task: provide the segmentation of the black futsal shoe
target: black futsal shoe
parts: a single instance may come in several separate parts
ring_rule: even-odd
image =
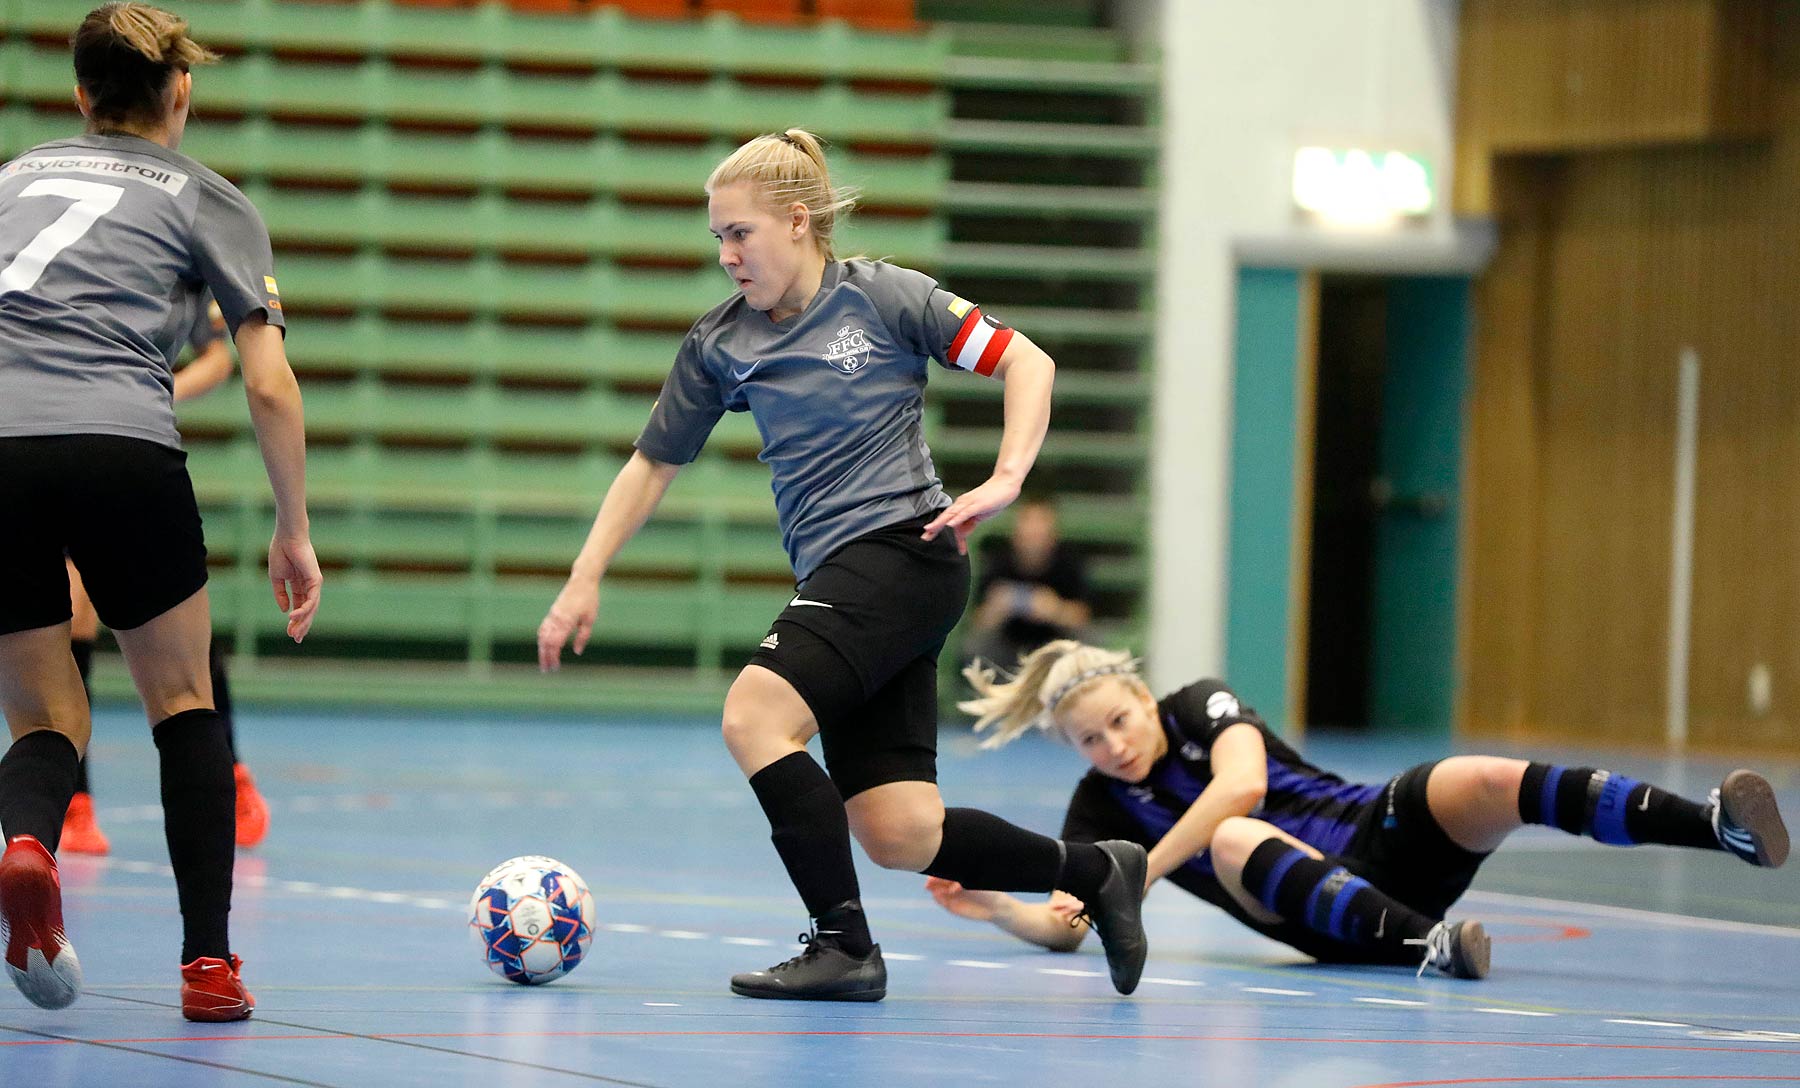
[[[1102,943],[1114,987],[1119,993],[1128,995],[1136,989],[1147,959],[1148,943],[1142,920],[1142,904],[1147,874],[1147,852],[1141,845],[1124,840],[1107,840],[1095,844],[1109,859],[1109,872],[1093,899],[1086,902],[1084,916]]]
[[[1766,779],[1752,771],[1739,769],[1730,773],[1719,788],[1712,791],[1709,800],[1711,823],[1721,846],[1747,862],[1763,867],[1777,868],[1785,864],[1789,851],[1789,836],[1779,810],[1773,790]]]
[[[729,983],[733,993],[746,997],[784,1000],[881,1001],[886,993],[887,974],[879,945],[873,946],[867,957],[855,957],[836,946],[830,933],[799,936],[804,949],[800,954],[765,970],[734,975]]]
[[[1418,974],[1422,975],[1427,968],[1433,968],[1450,977],[1465,979],[1482,979],[1489,974],[1491,959],[1491,941],[1480,921],[1463,920],[1455,923],[1441,921],[1434,924],[1424,939],[1406,939],[1405,944],[1423,946],[1425,952]]]

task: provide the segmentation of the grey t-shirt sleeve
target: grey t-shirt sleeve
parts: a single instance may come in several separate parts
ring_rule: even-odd
[[[246,197],[228,183],[203,178],[194,223],[194,258],[200,275],[216,300],[232,338],[245,318],[261,313],[271,326],[286,327],[274,270],[271,244],[263,219]]]
[[[881,262],[865,262],[857,281],[875,306],[892,335],[903,344],[949,368],[967,369],[985,376],[991,375],[1014,332],[974,304],[941,287],[933,278],[914,270]]]
[[[650,459],[669,464],[687,464],[696,458],[725,409],[721,385],[703,358],[700,329],[696,326],[684,340],[647,423],[633,445]]]

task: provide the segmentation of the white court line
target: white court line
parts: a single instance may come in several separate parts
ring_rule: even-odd
[[[1425,1007],[1428,1002],[1421,1001],[1374,997],[1354,997],[1354,1002],[1371,1004],[1375,1005],[1409,1007]]]
[[[1102,972],[1059,968],[1037,968],[1038,973],[1056,976],[1087,978],[1095,978],[1106,977]]]
[[[1610,920],[1621,916],[1639,921],[1707,931],[1749,934],[1800,939],[1800,928],[1757,923],[1729,921],[1634,908],[1585,903],[1549,898],[1477,890],[1464,895],[1462,902],[1484,901],[1532,907],[1560,912],[1598,916]]]
[[[1203,987],[1208,984],[1201,981],[1182,979],[1158,977],[1145,977],[1140,980],[1146,984],[1154,984],[1184,987]]]
[[[1242,987],[1244,992],[1283,996],[1316,996],[1315,992],[1288,989],[1257,987]]]
[[[1623,1019],[1608,1019],[1604,1022],[1623,1025],[1667,1027],[1678,1028],[1687,1028],[1693,1026],[1683,1023],[1649,1020],[1621,1018]]]
[[[704,932],[676,930],[658,930],[658,935],[667,938],[682,940],[699,940],[708,939],[709,935]]]
[[[643,1002],[644,1007],[682,1007],[679,1003],[657,1002]]]
[[[602,926],[609,931],[621,933],[646,933],[651,932],[650,927],[642,925],[626,923],[607,923]]]
[[[772,940],[760,938],[728,936],[721,939],[723,943],[756,947],[768,947],[774,944]],[[896,957],[888,953],[885,958],[891,959]]]
[[[948,965],[980,969],[1006,969],[1011,965],[990,961],[968,960],[950,960]]]
[[[888,952],[884,951],[883,956],[884,960],[888,960],[904,962],[916,962],[923,961],[927,958],[921,955],[895,952]]]
[[[1548,1012],[1528,1010],[1487,1007],[1476,1007],[1473,1011],[1482,1013],[1528,1017],[1553,1017],[1558,1014]]]

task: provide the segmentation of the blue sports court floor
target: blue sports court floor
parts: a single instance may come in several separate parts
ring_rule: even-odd
[[[10,1085],[634,1085],[997,1084],[1340,1088],[1411,1085],[1800,1083],[1800,865],[1766,874],[1721,855],[1611,849],[1533,828],[1493,860],[1462,909],[1487,920],[1496,937],[1494,975],[1476,984],[1388,969],[1314,968],[1172,888],[1158,888],[1147,905],[1153,956],[1142,988],[1129,1000],[1112,994],[1096,944],[1073,956],[1041,952],[937,910],[914,877],[863,867],[865,899],[891,968],[890,998],[875,1006],[759,1002],[730,996],[726,976],[789,956],[804,919],[766,837],[766,825],[710,724],[242,714],[239,741],[274,810],[269,840],[239,858],[233,938],[260,1006],[248,1024],[188,1025],[175,1010],[178,919],[155,800],[154,757],[141,718],[121,708],[100,714],[93,748],[99,808],[113,856],[63,859],[67,918],[89,985],[72,1009],[41,1011],[0,987],[0,1083]],[[521,853],[549,853],[576,867],[594,889],[603,925],[588,961],[561,982],[527,990],[488,973],[464,924],[472,885],[494,863]],[[945,734],[945,795],[1053,832],[1081,764],[1075,753],[1041,740],[978,756],[962,735]],[[1325,765],[1374,781],[1435,750],[1317,738],[1308,753]],[[1716,782],[1723,763],[1612,756],[1604,763],[1697,795]],[[1800,811],[1800,766],[1768,766],[1792,823]]]

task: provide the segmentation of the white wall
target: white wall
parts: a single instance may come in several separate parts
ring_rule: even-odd
[[[1455,225],[1445,210],[1450,184],[1458,0],[1160,0],[1158,27],[1164,88],[1162,196],[1152,503],[1152,588],[1148,672],[1159,691],[1223,667],[1229,500],[1235,270],[1240,262],[1352,270],[1430,271],[1475,269],[1491,248],[1486,228]],[[1344,236],[1301,222],[1291,209],[1292,152],[1305,144],[1421,152],[1433,162],[1441,205],[1428,220],[1397,235]]]

